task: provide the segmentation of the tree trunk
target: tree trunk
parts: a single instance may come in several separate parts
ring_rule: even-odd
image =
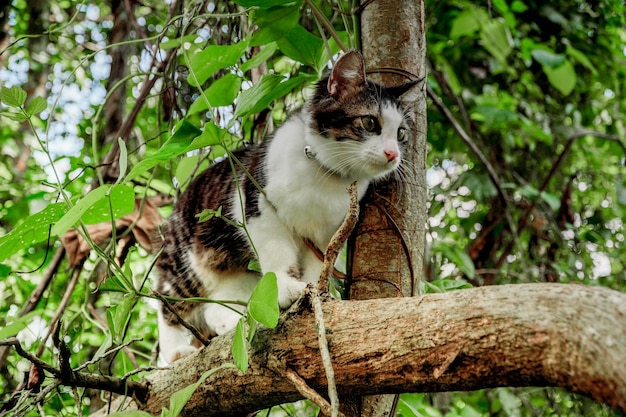
[[[340,395],[362,395],[388,393],[469,390],[500,386],[560,386],[608,404],[626,413],[626,294],[602,288],[559,284],[523,284],[487,287],[407,298],[325,302],[323,306],[332,362],[335,370],[337,387]],[[299,374],[308,384],[319,392],[326,390],[326,378],[320,358],[313,314],[306,298],[288,311],[276,329],[261,329],[257,335],[251,351],[249,370],[245,375],[229,368],[215,373],[200,386],[185,408],[185,416],[223,416],[240,415],[302,397],[289,381],[270,368],[270,360],[278,361]],[[172,394],[196,381],[204,371],[230,361],[231,334],[215,339],[199,353],[178,361],[168,370],[157,371],[148,377],[150,392],[143,407],[156,415],[167,405]]]
[[[404,155],[402,184],[393,181],[371,187],[362,205],[360,221],[350,242],[349,278],[347,283],[349,298],[355,300],[416,295],[419,275],[423,268],[426,215],[426,182],[425,178],[426,158],[426,98],[423,90],[418,85],[408,99],[412,103],[414,139]],[[420,0],[382,0],[366,4],[361,15],[361,37],[362,51],[371,77],[384,85],[397,85],[425,76],[425,62],[424,3]],[[342,398],[342,410],[347,417],[359,416],[380,417],[392,415],[398,397],[386,395],[366,397]],[[388,70],[392,68],[413,75],[410,79]]]

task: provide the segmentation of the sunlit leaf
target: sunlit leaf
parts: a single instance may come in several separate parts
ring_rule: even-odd
[[[208,370],[201,375],[196,382],[174,393],[170,398],[170,409],[163,413],[163,417],[177,417],[181,415],[183,409],[193,394],[201,384],[203,384],[206,379],[217,372],[222,370],[236,368],[233,364],[227,363],[219,366],[219,367]]]
[[[475,8],[471,7],[459,14],[452,22],[449,37],[455,40],[463,36],[467,36],[475,33],[480,29],[482,25],[488,22],[489,18],[486,12],[481,8]]]
[[[27,96],[27,92],[18,86],[14,86],[9,88],[5,87],[0,88],[0,101],[8,106],[13,107],[21,107],[25,103]]]
[[[301,26],[298,25],[276,42],[281,51],[287,56],[297,61],[310,65],[314,65],[317,61],[323,47],[323,43],[322,39],[315,36]]]
[[[41,112],[47,108],[47,103],[45,99],[41,97],[35,97],[30,101],[26,107],[25,112],[30,116],[37,114]]]
[[[483,25],[480,31],[480,37],[484,46],[499,63],[504,64],[506,63],[506,59],[512,50],[513,48],[513,40],[508,26],[502,19],[493,19]]]
[[[555,68],[563,64],[566,59],[564,55],[555,53],[546,49],[540,48],[542,49],[537,48],[537,49],[532,50],[531,54],[533,58],[539,62],[540,64]]]
[[[5,112],[0,112],[0,116],[6,117],[7,118],[18,122],[22,122],[28,119],[28,118],[25,114],[21,113]]]
[[[0,237],[0,263],[20,250],[30,248],[35,244],[47,240],[50,231],[50,227],[63,217],[67,210],[67,205],[63,203],[55,203],[49,205],[41,211],[28,217],[19,225],[9,233],[4,236]]]
[[[0,340],[16,336],[19,332],[28,326],[32,321],[33,317],[40,315],[37,311],[31,311],[23,316],[15,319],[8,325],[4,327],[0,328]]]
[[[248,304],[248,312],[254,319],[268,327],[272,328],[277,325],[279,316],[278,295],[277,278],[273,272],[267,272],[254,289]]]
[[[271,74],[263,77],[260,82],[249,89],[242,92],[239,97],[237,106],[235,110],[235,117],[241,117],[257,113],[266,108],[275,100],[282,97],[295,88],[303,83],[309,78],[302,75],[288,79],[278,75]]]
[[[114,339],[117,340],[122,336],[130,319],[132,312],[132,310],[136,303],[138,298],[135,293],[126,293],[120,302],[112,306],[107,309],[107,318],[109,323],[109,327]]]
[[[262,64],[266,63],[270,57],[272,57],[278,48],[275,42],[273,42],[266,45],[255,55],[250,59],[243,63],[241,67],[242,71],[246,72],[253,68],[255,68]]]
[[[189,84],[196,87],[200,86],[206,82],[216,71],[235,65],[246,49],[247,46],[245,42],[241,42],[231,45],[209,45],[203,50],[198,52],[192,56],[189,63],[190,69],[190,74],[188,80]]]
[[[232,104],[236,97],[240,89],[242,82],[242,78],[235,74],[227,74],[214,82],[203,93],[203,95],[198,96],[190,107],[188,113],[189,115],[208,110],[209,106],[214,107],[224,106]]]
[[[97,201],[86,210],[80,218],[86,224],[94,224],[107,221],[111,221],[111,212],[113,215],[113,219],[117,219],[134,211],[135,203],[135,194],[133,188],[129,186],[120,184],[116,184],[111,187],[104,197]]]
[[[188,149],[194,138],[202,134],[202,131],[187,121],[183,120],[176,131],[163,145],[156,153],[143,159],[133,167],[127,176],[125,181],[130,181],[162,162],[168,161],[185,153]]]
[[[566,59],[563,64],[555,68],[545,65],[542,68],[552,86],[554,87],[565,96],[569,95],[575,87],[577,82],[577,76],[574,68],[570,61]]]
[[[243,317],[238,321],[233,338],[233,342],[231,350],[235,364],[239,370],[245,373],[248,368],[248,361],[249,357],[248,352],[248,347],[245,329],[245,317]]]
[[[251,46],[265,45],[282,38],[287,33],[297,26],[300,16],[299,5],[285,7],[277,7],[269,9],[255,11],[253,20],[255,24],[259,29],[252,37],[250,41]]]
[[[119,183],[123,179],[126,174],[128,166],[128,153],[126,143],[122,138],[118,138],[119,154],[119,171],[118,178],[116,182]]]

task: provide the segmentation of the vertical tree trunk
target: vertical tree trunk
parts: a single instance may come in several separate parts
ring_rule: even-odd
[[[422,273],[425,238],[426,206],[425,158],[426,154],[426,102],[424,84],[418,84],[406,98],[412,103],[415,123],[413,127],[414,136],[404,157],[402,182],[391,181],[371,188],[361,207],[361,219],[350,242],[348,293],[351,299],[364,299],[408,296],[417,294],[418,278]],[[385,85],[397,85],[411,80],[400,74],[411,74],[413,79],[425,76],[425,57],[424,0],[379,0],[365,4],[361,17],[361,46],[370,78]],[[388,416],[394,411],[397,398],[394,394],[343,399],[343,412],[348,416]]]

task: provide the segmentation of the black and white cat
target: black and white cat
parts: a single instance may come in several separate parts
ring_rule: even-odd
[[[303,241],[307,238],[323,251],[345,216],[349,203],[348,187],[356,180],[360,199],[371,182],[387,177],[399,167],[403,154],[403,148],[410,136],[407,113],[403,109],[400,98],[414,83],[388,88],[367,80],[362,56],[356,50],[345,54],[338,60],[329,75],[320,81],[312,98],[259,146],[243,148],[233,153],[239,163],[219,162],[199,175],[184,192],[164,228],[164,250],[157,263],[158,277],[155,290],[162,295],[181,298],[200,297],[221,300],[248,300],[261,275],[248,269],[250,262],[257,258],[263,272],[274,272],[277,277],[280,308],[287,308],[299,297],[307,284],[317,282],[323,264]],[[172,304],[178,315],[208,336],[224,333],[234,328],[241,315],[217,303],[194,303],[181,301]],[[170,363],[195,350],[187,331],[169,309],[162,305],[159,312],[159,341],[162,358]],[[245,229],[217,217],[199,223],[196,215],[205,209],[217,210],[220,206],[223,217],[245,225]],[[261,193],[249,175],[263,188]]]

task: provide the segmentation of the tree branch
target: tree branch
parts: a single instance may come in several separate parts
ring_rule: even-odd
[[[603,288],[560,284],[523,284],[487,287],[407,298],[325,302],[323,306],[328,330],[330,352],[336,373],[337,388],[341,395],[365,395],[386,393],[470,390],[499,386],[560,386],[609,404],[621,412],[626,412],[626,359],[623,347],[626,343],[626,294]],[[319,355],[310,300],[302,299],[285,314],[276,329],[260,329],[251,349],[250,368],[246,375],[230,368],[212,375],[198,389],[186,407],[186,416],[240,415],[284,402],[295,401],[303,396],[290,381],[271,370],[269,358],[278,358],[318,392],[326,389],[326,379]],[[168,370],[158,371],[146,378],[151,390],[142,407],[153,413],[159,413],[173,393],[196,381],[205,370],[217,367],[229,359],[232,334],[214,338],[209,346],[177,362]]]

